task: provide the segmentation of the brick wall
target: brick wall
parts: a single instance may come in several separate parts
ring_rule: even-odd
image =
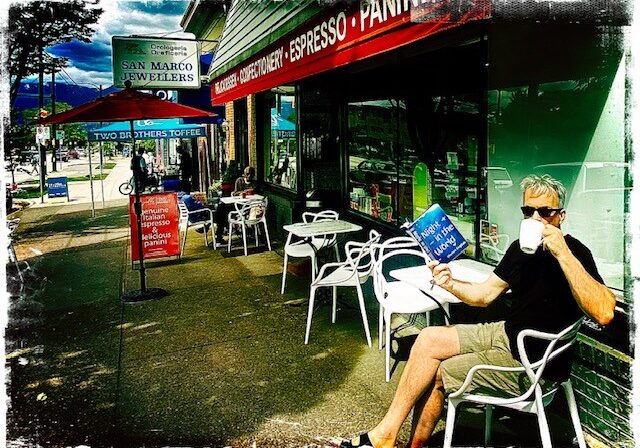
[[[581,422],[585,431],[609,445],[613,444],[620,447],[633,447],[634,443],[630,425],[632,388],[631,367],[632,359],[628,356],[597,341],[587,336],[580,334],[578,338],[571,379],[573,384],[579,409]]]
[[[228,131],[226,136],[227,140],[227,161],[231,160],[235,160],[235,133],[234,106],[233,102],[226,102],[225,105],[225,114],[226,120],[228,124]]]

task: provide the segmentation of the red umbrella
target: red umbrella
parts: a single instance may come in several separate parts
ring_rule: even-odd
[[[133,147],[132,157],[135,157],[135,143],[133,121],[145,119],[210,117],[217,116],[214,113],[160,99],[156,96],[130,89],[130,82],[126,81],[127,89],[113,93],[67,111],[56,114],[40,120],[40,124],[55,124],[81,122],[106,122],[130,120]],[[139,183],[137,179],[134,183],[136,196],[135,209],[138,231],[138,241],[140,265],[140,281],[141,289],[125,293],[122,297],[124,301],[138,301],[158,298],[168,293],[160,288],[147,288],[144,263],[141,220],[142,210],[140,199]]]
[[[130,89],[126,89],[121,91],[113,93],[67,111],[56,114],[40,120],[40,124],[56,124],[78,122],[105,122],[148,119],[210,117],[216,116],[216,114],[181,104],[163,100],[156,96]]]

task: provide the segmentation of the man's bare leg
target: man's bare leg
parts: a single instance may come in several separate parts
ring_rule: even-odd
[[[412,422],[411,435],[407,446],[411,448],[422,448],[430,437],[441,415],[444,405],[444,388],[441,375],[441,370],[438,368],[435,380],[431,387],[418,401],[414,407]]]
[[[452,357],[460,353],[460,345],[457,330],[453,327],[427,327],[421,331],[413,347],[391,404],[386,414],[380,423],[368,433],[371,440],[376,448],[393,447],[401,426],[411,410],[418,402],[422,396],[429,392],[429,398],[420,411],[420,420],[426,422],[438,419],[442,410],[442,398],[438,399],[439,391],[434,395],[434,381],[441,361]],[[419,434],[422,438],[424,432],[421,428]],[[424,429],[429,428],[425,423]]]

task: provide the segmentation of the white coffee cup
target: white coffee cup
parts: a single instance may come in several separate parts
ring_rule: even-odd
[[[523,219],[520,226],[519,243],[522,251],[527,254],[534,254],[542,241],[542,233],[544,228],[544,224],[543,222],[530,218],[528,219]]]

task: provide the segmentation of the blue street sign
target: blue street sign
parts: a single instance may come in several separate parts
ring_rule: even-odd
[[[48,193],[48,197],[51,198],[66,197],[68,200],[68,187],[67,176],[62,176],[64,177],[47,178]]]

